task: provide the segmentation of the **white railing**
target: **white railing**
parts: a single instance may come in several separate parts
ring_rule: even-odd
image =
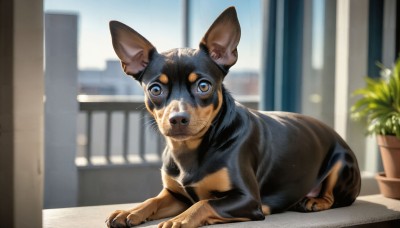
[[[78,98],[80,111],[78,121],[78,145],[76,162],[78,166],[105,165],[138,164],[159,163],[161,160],[161,154],[165,144],[163,137],[159,134],[158,130],[153,120],[148,113],[143,102],[143,96],[92,96],[80,95]],[[257,108],[258,104],[258,98],[254,96],[245,96],[236,98],[249,108]]]

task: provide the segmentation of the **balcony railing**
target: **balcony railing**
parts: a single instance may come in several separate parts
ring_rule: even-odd
[[[163,137],[161,136],[155,123],[148,113],[143,102],[143,97],[139,96],[92,96],[80,95],[78,97],[80,113],[78,119],[78,136],[77,140],[78,144],[76,162],[78,166],[105,165],[128,165],[132,164],[137,165],[161,162],[161,156],[165,143]],[[250,108],[258,108],[258,101],[256,96],[243,96],[236,99]]]

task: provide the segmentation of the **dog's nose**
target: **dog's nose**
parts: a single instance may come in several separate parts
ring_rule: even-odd
[[[180,126],[188,125],[190,121],[190,115],[186,112],[174,112],[169,115],[169,121],[172,126],[177,126],[182,125]]]

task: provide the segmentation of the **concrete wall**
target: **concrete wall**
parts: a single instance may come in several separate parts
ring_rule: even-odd
[[[136,202],[140,202],[155,196],[160,192],[162,188],[160,170],[161,164],[147,164],[141,165],[139,164],[135,166],[128,165],[92,167],[79,167],[79,206],[101,205],[110,204]]]
[[[43,0],[0,0],[0,125],[0,214],[1,222],[0,227],[42,227],[43,171],[43,38]]]
[[[77,169],[75,165],[78,105],[76,97],[78,88],[77,77],[78,73],[77,68],[77,33],[78,19],[77,15],[53,14],[45,14],[45,20],[46,58],[45,91],[46,98],[45,107],[45,189],[44,207],[47,208],[77,206]]]

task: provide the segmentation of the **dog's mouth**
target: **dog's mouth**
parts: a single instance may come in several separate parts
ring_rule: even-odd
[[[185,141],[189,140],[193,137],[192,135],[182,134],[174,134],[170,135],[166,135],[175,141]]]
[[[202,137],[207,130],[208,128],[206,123],[203,123],[203,124],[197,127],[189,126],[178,128],[172,128],[169,126],[162,131],[165,136],[170,138],[176,141],[185,141],[190,140],[194,138],[198,138]]]
[[[188,138],[192,137],[193,134],[189,131],[190,130],[186,128],[180,129],[174,129],[170,128],[166,130],[164,134],[165,136],[178,139]]]

